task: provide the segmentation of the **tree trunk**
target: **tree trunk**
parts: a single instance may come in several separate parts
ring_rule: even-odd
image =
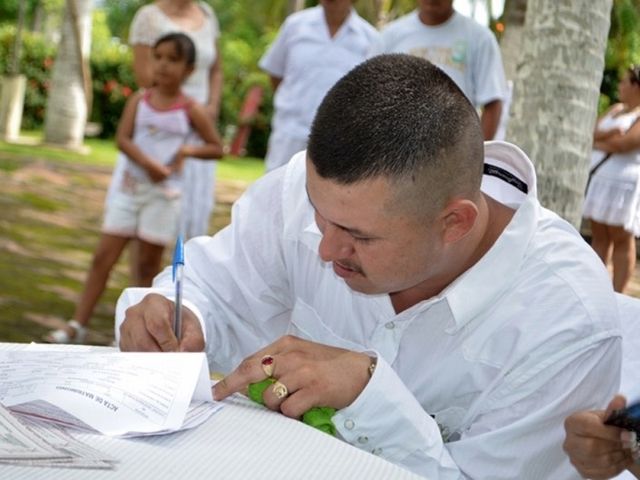
[[[289,0],[288,5],[288,15],[295,12],[299,11],[303,9],[305,5],[305,1],[303,0]]]
[[[62,34],[53,70],[50,94],[48,98],[45,120],[45,142],[72,148],[77,148],[81,146],[88,113],[87,103],[88,99],[88,72],[86,67],[90,50],[92,0],[67,0],[62,27]]]
[[[510,80],[514,79],[516,75],[517,65],[520,57],[524,32],[524,24],[527,7],[527,0],[506,0],[504,6],[504,19],[505,29],[504,34],[500,42],[501,51],[506,78]]]
[[[597,114],[597,105],[604,64],[604,55],[609,27],[612,0],[593,1],[589,0],[560,1],[554,0],[529,0],[526,16],[521,58],[516,74],[511,118],[507,131],[507,138],[523,148],[535,164],[538,176],[538,193],[541,203],[559,214],[577,227],[580,222],[584,188],[587,180],[593,128]]]

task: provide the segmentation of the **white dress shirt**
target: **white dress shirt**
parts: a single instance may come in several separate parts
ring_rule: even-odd
[[[284,22],[276,39],[259,62],[259,66],[270,75],[282,79],[275,93],[272,123],[273,135],[277,136],[277,142],[270,141],[266,169],[270,170],[288,162],[292,154],[299,151],[298,145],[305,147],[308,134],[317,109],[328,90],[347,72],[367,58],[368,53],[379,36],[378,32],[352,9],[350,14],[332,38],[330,34],[323,7],[317,6],[290,15]],[[293,151],[286,146],[290,141]],[[286,150],[280,154],[279,149]]]
[[[537,203],[534,166],[518,148],[502,142],[489,142],[484,149],[491,176],[485,176],[482,189],[518,209],[509,225],[483,258],[438,295],[396,315],[388,295],[366,295],[352,291],[317,254],[320,235],[305,189],[304,152],[297,156],[286,166],[257,181],[234,206],[232,224],[213,237],[198,237],[186,243],[184,302],[198,314],[206,331],[207,353],[216,368],[233,369],[242,359],[287,333],[318,342],[359,351],[375,351],[379,363],[367,386],[350,406],[337,412],[333,420],[343,440],[430,478],[557,479],[578,478],[562,449],[564,417],[577,410],[603,406],[618,389],[620,374],[620,337],[617,308],[608,275],[601,262],[570,225]],[[126,307],[139,301],[150,289],[126,289],[118,302],[117,319],[119,325]],[[172,298],[171,270],[167,268],[154,282],[156,290]]]

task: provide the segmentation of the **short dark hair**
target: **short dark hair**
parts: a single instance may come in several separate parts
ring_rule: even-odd
[[[318,109],[310,133],[307,153],[318,175],[343,184],[350,184],[382,175],[407,187],[412,183],[421,183],[419,196],[428,195],[428,200],[445,201],[453,195],[464,194],[476,195],[479,191],[483,165],[483,137],[477,112],[454,82],[440,69],[424,59],[402,54],[379,55],[357,66],[336,83],[326,96]]]
[[[169,42],[173,43],[179,58],[184,59],[187,65],[191,67],[195,65],[196,55],[196,48],[191,38],[186,34],[179,32],[173,32],[166,34],[157,39],[153,47],[155,49],[161,44]]]

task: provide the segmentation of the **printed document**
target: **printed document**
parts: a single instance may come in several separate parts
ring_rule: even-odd
[[[124,353],[115,351],[102,353],[74,350],[36,349],[0,351],[0,402],[14,413],[26,415],[67,426],[97,431],[109,436],[129,436],[167,433],[197,425],[223,406],[212,399],[207,361],[204,353]]]

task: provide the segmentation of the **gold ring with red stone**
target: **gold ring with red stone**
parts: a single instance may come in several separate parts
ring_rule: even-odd
[[[272,377],[274,370],[274,361],[273,357],[269,355],[266,355],[262,357],[261,361],[261,365],[264,372],[267,378],[268,378]]]

